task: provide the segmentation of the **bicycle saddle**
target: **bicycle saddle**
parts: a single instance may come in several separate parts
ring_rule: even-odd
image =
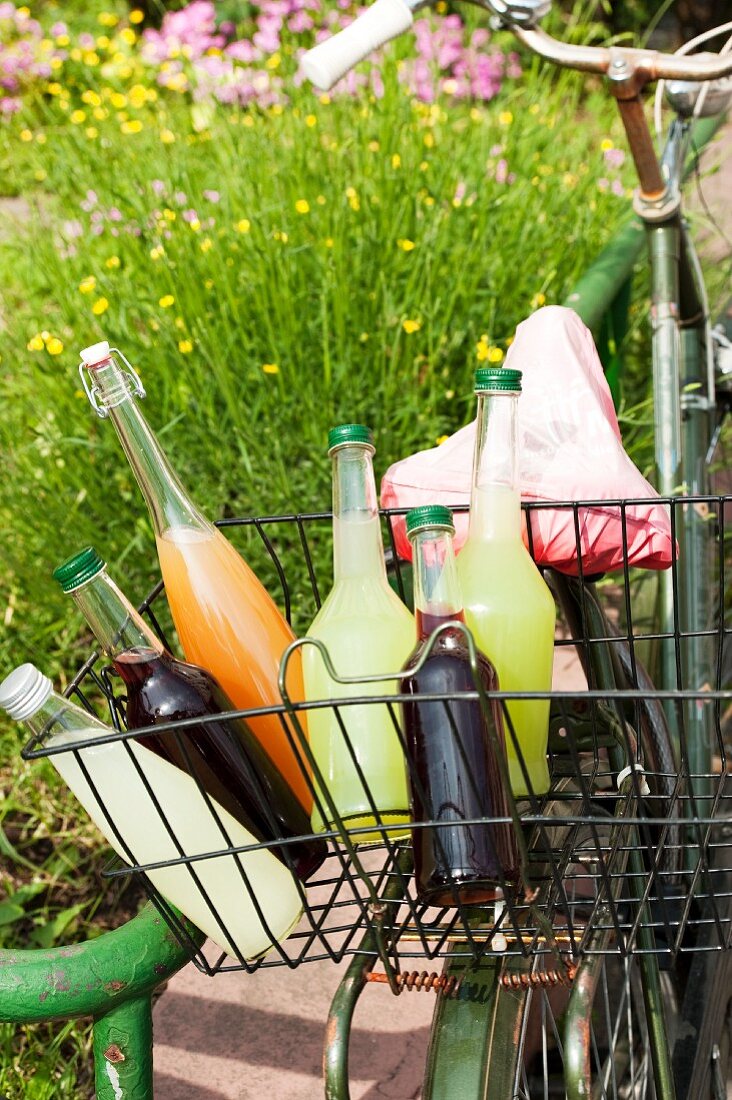
[[[524,502],[583,502],[577,512],[577,526],[572,505],[531,510],[531,538],[523,534],[538,563],[575,576],[579,573],[578,556],[585,576],[623,567],[625,544],[628,564],[658,569],[671,565],[675,551],[667,508],[624,451],[612,398],[591,333],[572,309],[551,305],[537,311],[519,325],[504,365],[522,370],[522,392],[518,402],[521,495]],[[382,507],[411,508],[422,504],[443,503],[453,508],[470,502],[475,431],[475,420],[434,449],[421,451],[390,466],[381,482]],[[397,551],[403,559],[411,556],[402,516],[393,518]],[[455,514],[455,544],[459,549],[467,535],[468,514]],[[633,502],[620,508],[619,499]]]

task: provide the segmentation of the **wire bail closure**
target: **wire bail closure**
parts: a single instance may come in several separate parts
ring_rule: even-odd
[[[146,392],[138,374],[121,351],[116,348],[110,348],[109,358],[117,355],[127,369],[120,372],[123,379],[128,379],[131,383],[131,389],[126,386],[120,387],[120,391],[125,396],[120,396],[118,400],[113,400],[108,403],[104,403],[99,387],[93,382],[90,387],[85,371],[93,371],[95,368],[87,364],[82,360],[79,364],[79,374],[84,391],[91,406],[100,418],[107,418],[109,414],[109,408],[113,407],[130,394],[144,400]]]

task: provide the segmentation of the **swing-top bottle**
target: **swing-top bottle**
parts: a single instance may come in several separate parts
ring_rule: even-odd
[[[285,650],[294,639],[293,632],[267,591],[224,535],[205,518],[186,493],[141,412],[136,398],[145,396],[139,377],[121,353],[104,341],[81,351],[80,374],[89,399],[98,415],[111,419],[147,504],[153,524],[161,570],[175,627],[186,659],[211,671],[231,700],[241,709],[273,706],[282,703],[278,687],[279,664]],[[278,713],[251,718],[251,728],[309,813],[313,800],[302,755],[293,744]],[[292,699],[302,699],[301,661],[296,651],[288,664],[287,689]]]

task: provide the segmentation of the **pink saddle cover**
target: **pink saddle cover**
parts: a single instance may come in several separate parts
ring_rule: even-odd
[[[518,405],[520,452],[520,490],[524,502],[633,501],[624,508],[628,564],[661,570],[671,565],[675,551],[667,508],[625,452],[610,392],[591,333],[573,310],[553,305],[537,311],[519,325],[504,366],[522,370],[522,391]],[[583,573],[590,574],[622,568],[624,544],[621,506],[616,503],[580,507],[578,532],[572,507],[532,509],[531,516],[531,544],[537,563],[573,575],[579,573],[577,546],[579,538]],[[382,478],[381,503],[384,508],[409,508],[428,503],[441,503],[453,507],[469,504],[475,436],[475,420],[435,448],[421,451],[393,464]],[[402,558],[411,558],[403,517],[393,517],[397,551]],[[467,536],[468,514],[457,514],[455,544],[458,550]]]

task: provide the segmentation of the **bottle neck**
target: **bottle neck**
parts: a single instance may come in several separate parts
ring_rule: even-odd
[[[111,728],[79,705],[52,690],[42,705],[31,715],[22,720],[31,734],[39,738],[41,744],[45,749],[56,743],[62,743],[75,740],[77,735],[82,732],[87,733],[91,736],[97,736],[112,732]]]
[[[159,656],[164,652],[164,647],[152,629],[148,626],[107,573],[106,569],[102,569],[89,580],[71,592],[72,597],[84,616],[106,656],[116,663],[123,654],[133,651],[139,657],[141,651],[149,655],[150,651]]]
[[[518,392],[487,392],[478,394],[476,436],[470,514],[470,537],[495,541],[521,540],[521,504],[518,467]]]
[[[334,578],[336,582],[349,578],[372,576],[387,581],[372,459],[373,449],[368,445],[352,444],[338,448],[332,455],[333,475]]]
[[[208,523],[191,501],[170,466],[167,458],[141,412],[133,392],[130,375],[118,365],[113,356],[90,369],[95,396],[100,406],[107,409],[150,511],[156,535],[162,535],[167,528],[185,526],[206,530]]]
[[[451,620],[464,621],[463,604],[458,581],[452,535],[450,531],[443,528],[424,528],[413,536],[414,599],[415,615],[419,639],[425,639],[441,623]]]

